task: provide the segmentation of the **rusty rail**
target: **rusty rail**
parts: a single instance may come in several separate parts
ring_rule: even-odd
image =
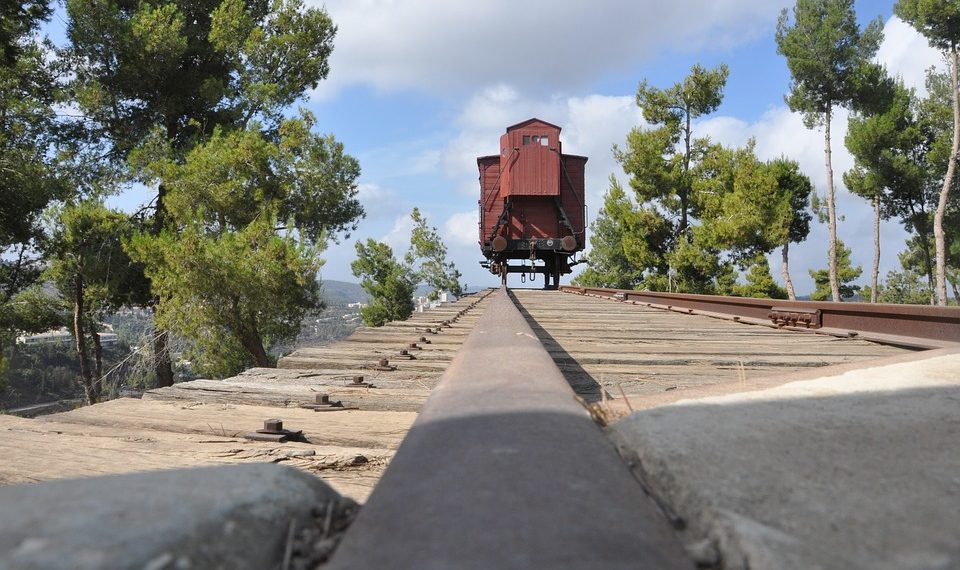
[[[667,520],[644,493],[599,427],[594,423],[505,290],[497,292],[443,376],[329,565],[331,569],[377,568],[466,569],[693,568]]]
[[[843,337],[855,337],[882,343],[920,349],[944,348],[960,346],[960,307],[798,301],[642,291],[566,286],[561,286],[560,290],[569,293],[602,297],[685,313],[693,313],[735,320],[749,324],[755,324]]]

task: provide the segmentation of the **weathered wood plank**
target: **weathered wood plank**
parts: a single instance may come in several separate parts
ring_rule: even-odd
[[[482,304],[436,334],[424,332],[428,326],[432,331],[483,297],[467,297],[452,305],[413,316],[409,322],[391,324],[381,330],[361,329],[354,334],[363,341],[350,339],[324,347],[308,348],[280,361],[286,365],[299,364],[309,369],[252,369],[227,380],[197,380],[147,392],[142,399],[122,399],[35,419],[0,416],[0,485],[53,479],[222,463],[257,461],[284,462],[319,476],[343,494],[365,501],[437,380],[482,308]],[[269,417],[283,419],[285,428],[305,431],[307,442],[276,443],[245,440],[242,435],[260,428]],[[322,392],[360,409],[316,412],[298,407]],[[415,353],[419,360],[405,361],[391,356],[426,335],[433,341]],[[384,372],[370,369],[384,355],[398,368]],[[350,386],[355,375],[361,375],[376,388]]]
[[[777,379],[794,372],[856,361],[866,361],[905,353],[904,349],[876,344],[858,339],[847,339],[746,324],[699,315],[691,315],[638,305],[618,303],[611,300],[560,293],[529,290],[513,290],[514,294],[533,329],[576,390],[590,402],[605,396],[620,397],[620,390],[629,397],[639,397],[724,383],[751,383],[761,378]]]

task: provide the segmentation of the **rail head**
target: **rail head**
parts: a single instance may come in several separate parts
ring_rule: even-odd
[[[950,348],[960,345],[960,307],[781,300],[599,288],[561,286],[560,290],[569,293],[595,296],[648,305],[653,307],[683,312],[693,312],[755,324],[761,324],[794,330],[803,330],[843,337],[856,337],[871,341],[920,349]]]
[[[575,399],[574,393],[505,290],[498,291],[453,360],[330,563],[332,569],[394,567],[399,568],[693,568],[667,520],[645,494],[604,434]]]

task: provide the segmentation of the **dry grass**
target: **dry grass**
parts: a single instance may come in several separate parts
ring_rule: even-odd
[[[625,406],[615,405],[617,400],[609,399],[601,379],[601,402],[589,403],[579,396],[575,396],[586,409],[593,420],[600,425],[604,426],[608,425],[614,421],[628,415],[634,411],[621,385],[617,385],[622,396]]]

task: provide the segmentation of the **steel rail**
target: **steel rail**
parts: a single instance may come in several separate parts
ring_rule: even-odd
[[[694,313],[743,322],[842,337],[855,337],[882,343],[920,349],[948,348],[960,346],[960,307],[800,301],[626,290],[619,289],[560,286],[562,292],[602,297],[685,313]]]
[[[332,570],[369,568],[468,569],[693,568],[666,517],[646,495],[599,427],[594,423],[503,287],[493,298],[445,372],[356,521],[352,525],[329,565]]]

